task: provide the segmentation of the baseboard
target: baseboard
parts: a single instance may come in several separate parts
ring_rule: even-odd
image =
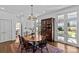
[[[16,40],[10,40],[8,41],[0,42],[0,44],[5,43],[14,42]]]

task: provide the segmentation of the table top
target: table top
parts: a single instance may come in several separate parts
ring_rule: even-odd
[[[27,35],[29,36],[24,36],[24,39],[27,41],[41,41],[42,40],[41,35]]]

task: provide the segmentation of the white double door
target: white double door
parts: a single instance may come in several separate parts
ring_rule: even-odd
[[[3,42],[11,40],[11,27],[12,29],[11,24],[11,20],[4,19],[0,19],[0,43]]]

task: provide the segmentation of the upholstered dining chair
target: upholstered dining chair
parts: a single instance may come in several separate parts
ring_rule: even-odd
[[[32,47],[32,46],[29,42],[28,44],[28,40],[27,42],[23,37],[19,35],[20,46],[19,44],[19,46],[22,54],[23,51],[28,52],[28,50],[31,50],[29,49],[33,50]]]
[[[42,40],[39,42],[39,48],[41,49],[41,53],[43,53],[43,48],[45,48],[47,52],[49,52],[48,49],[47,45],[47,41],[46,38]]]

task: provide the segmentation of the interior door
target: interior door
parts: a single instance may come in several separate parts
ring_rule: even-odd
[[[11,22],[8,20],[4,19],[0,19],[0,43],[3,42],[11,40]]]

